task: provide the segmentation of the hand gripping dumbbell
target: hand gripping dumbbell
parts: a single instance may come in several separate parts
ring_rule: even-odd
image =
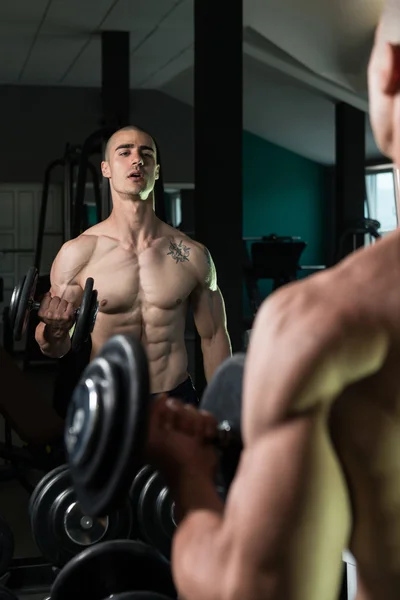
[[[83,510],[94,516],[100,516],[119,506],[129,490],[135,475],[143,464],[143,457],[152,402],[149,396],[149,375],[147,358],[141,343],[133,337],[117,335],[108,340],[96,358],[85,369],[70,401],[65,430],[65,443],[74,488]],[[227,489],[234,475],[241,451],[240,416],[244,355],[236,355],[219,367],[203,396],[200,407],[212,413],[220,424],[214,442],[221,452],[218,486]]]
[[[9,318],[11,327],[13,331],[13,340],[20,341],[25,333],[31,311],[38,311],[40,307],[40,303],[35,301],[35,294],[38,278],[38,272],[35,267],[31,267],[18,285],[14,288],[10,304]],[[71,348],[74,352],[78,351],[93,330],[97,315],[98,310],[97,291],[93,289],[94,281],[92,278],[87,278],[84,291],[81,306],[75,310],[75,314],[76,320],[73,334],[71,340]]]

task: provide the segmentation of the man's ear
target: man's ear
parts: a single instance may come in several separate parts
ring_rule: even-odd
[[[160,165],[158,165],[156,166],[155,179],[157,179],[158,180],[160,176]]]
[[[103,176],[107,178],[111,178],[111,174],[109,164],[107,161],[102,161],[101,165],[101,169]]]
[[[400,92],[400,45],[390,43],[386,43],[383,51],[382,62],[382,66],[380,72],[380,80],[381,90],[385,95],[394,96]]]

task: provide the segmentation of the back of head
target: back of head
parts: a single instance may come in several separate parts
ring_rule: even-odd
[[[371,123],[376,142],[382,153],[392,159],[395,164],[400,166],[400,0],[386,0],[384,8],[376,33],[374,45],[370,60],[368,77],[369,95],[369,108]]]

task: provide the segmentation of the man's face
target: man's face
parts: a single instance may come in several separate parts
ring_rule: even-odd
[[[159,177],[159,167],[157,163],[156,148],[153,140],[148,134],[135,130],[128,130],[115,133],[109,143],[107,160],[102,163],[102,174],[109,179],[112,189],[122,196],[135,197],[146,200],[154,188],[155,182]]]

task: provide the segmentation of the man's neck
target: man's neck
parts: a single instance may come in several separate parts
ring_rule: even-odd
[[[144,245],[156,236],[160,223],[154,212],[153,205],[154,201],[152,193],[146,201],[139,198],[134,198],[129,200],[113,199],[113,208],[109,220],[118,237],[124,246],[134,246],[136,247]]]

